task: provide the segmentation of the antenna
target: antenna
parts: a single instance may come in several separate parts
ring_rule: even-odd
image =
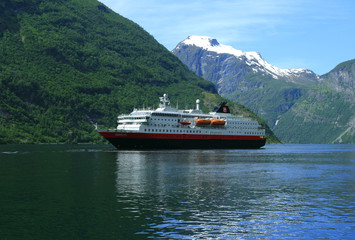
[[[159,105],[160,108],[166,108],[166,104],[168,104],[168,106],[170,105],[170,101],[167,94],[164,94],[163,97],[159,97],[159,98],[161,102]]]

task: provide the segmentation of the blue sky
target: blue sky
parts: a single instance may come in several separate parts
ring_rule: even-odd
[[[198,35],[214,37],[222,44],[230,45],[237,49],[245,51],[258,51],[266,61],[280,68],[307,68],[321,75],[327,73],[340,63],[355,58],[355,0],[349,0],[212,0],[98,0],[116,12],[140,25],[169,50],[173,49],[181,41],[191,35]]]

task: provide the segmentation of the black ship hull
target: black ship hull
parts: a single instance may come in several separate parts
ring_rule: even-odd
[[[129,134],[117,134],[104,132],[100,132],[101,135],[105,137],[108,141],[118,149],[138,149],[206,149],[256,149],[260,148],[264,146],[267,138],[261,138],[258,136],[249,137],[251,136],[239,136],[234,139],[230,137],[224,139],[221,137],[219,138],[215,136],[212,137],[208,136],[199,136],[198,139],[195,135],[193,140],[186,135],[175,137],[168,137],[160,136],[148,137],[141,134],[136,134],[136,136]]]

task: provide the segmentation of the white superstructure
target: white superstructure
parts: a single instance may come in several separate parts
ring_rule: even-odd
[[[118,116],[118,124],[116,130],[126,132],[156,133],[187,134],[208,134],[229,135],[252,136],[265,136],[265,130],[261,128],[258,122],[249,118],[245,118],[242,116],[234,116],[229,113],[229,108],[223,105],[221,111],[217,109],[205,115],[199,108],[199,100],[196,101],[196,109],[180,110],[170,107],[170,102],[166,93],[164,96],[160,98],[160,106],[155,110],[135,109],[130,114]],[[199,124],[199,120],[209,119],[212,122],[206,123]],[[222,112],[224,108],[226,112]]]

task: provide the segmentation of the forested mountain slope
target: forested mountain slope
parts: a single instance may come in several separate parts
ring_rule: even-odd
[[[192,72],[173,55],[138,25],[114,12],[96,0],[6,0],[0,2],[0,143],[59,143],[96,142],[102,141],[92,125],[96,123],[110,127],[115,127],[117,114],[130,112],[134,106],[157,106],[157,98],[167,92],[172,100],[194,104],[195,99],[200,98],[203,104],[207,95],[217,93],[213,84],[197,76]]]
[[[279,124],[273,130],[282,137],[284,141],[305,142],[305,136],[310,143],[355,143],[355,59],[340,64],[328,73],[320,77],[320,83],[311,88],[300,98],[297,101],[290,110],[280,117]]]

